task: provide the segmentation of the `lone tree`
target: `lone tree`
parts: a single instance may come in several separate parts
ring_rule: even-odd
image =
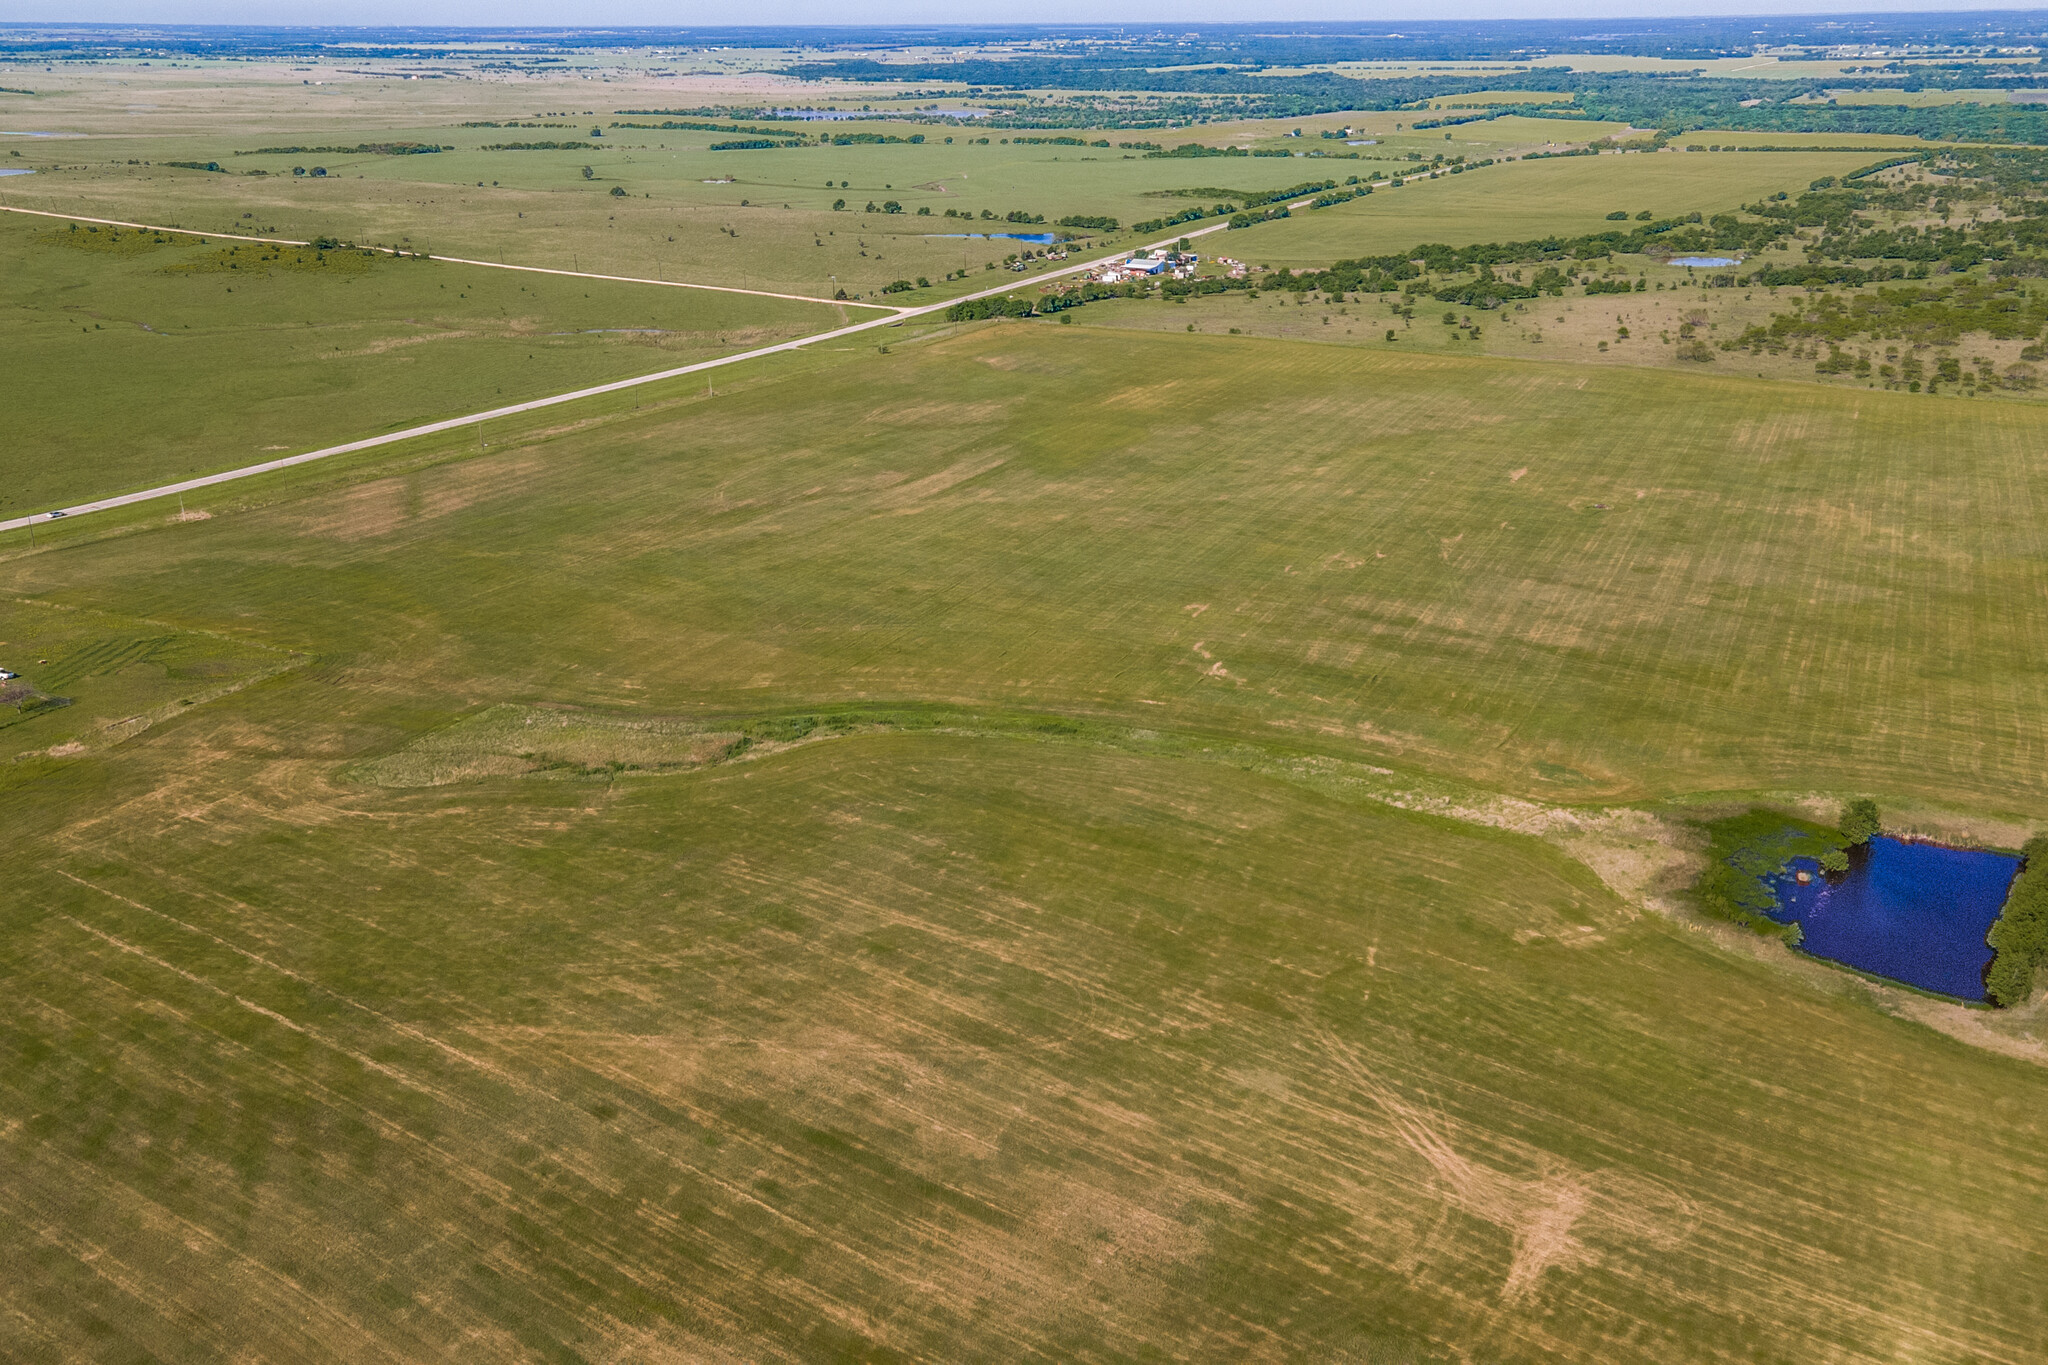
[[[594,178],[594,168],[589,165],[584,165],[581,169],[582,178],[587,181]]]
[[[1867,798],[1859,798],[1848,802],[1844,805],[1839,827],[1846,842],[1851,846],[1863,844],[1880,832],[1880,816],[1876,802]]]

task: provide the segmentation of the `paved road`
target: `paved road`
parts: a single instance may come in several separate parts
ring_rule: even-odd
[[[166,485],[0,522],[0,532],[164,498],[337,456],[370,449],[714,369],[851,336],[943,310],[964,301],[1006,294],[1023,285],[1093,270],[1145,248],[1133,247],[932,304],[901,308],[877,318],[727,356],[458,417]],[[1150,245],[1157,247],[1227,229],[1225,222],[1174,234]],[[78,218],[74,215],[40,214],[79,221],[110,223],[115,220]],[[532,267],[499,267],[489,262],[462,262],[499,268],[536,269]],[[236,239],[288,243],[280,239],[242,237]],[[151,228],[155,225],[122,223],[118,226]],[[209,237],[233,238],[233,234],[208,233]],[[1304,199],[1288,206],[1297,209],[1310,202]],[[676,282],[647,280],[638,283],[671,284]],[[722,286],[688,286],[724,290]],[[12,212],[38,212],[33,210],[5,209]],[[748,294],[763,291],[729,290]],[[189,233],[186,229],[157,229]],[[805,300],[828,304],[832,300]]]

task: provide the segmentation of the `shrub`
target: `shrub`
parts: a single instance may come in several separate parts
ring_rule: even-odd
[[[1831,848],[1821,853],[1817,860],[1822,871],[1828,873],[1841,873],[1848,871],[1849,859],[1847,854],[1843,849]]]
[[[2009,1007],[2024,1003],[2030,995],[2035,972],[2048,958],[2048,836],[2035,836],[2023,849],[2024,864],[2010,891],[2000,916],[1987,933],[1986,940],[1995,955],[1985,974],[1986,994],[1998,1006]]]
[[[1032,303],[1026,299],[1011,297],[1002,299],[990,298],[963,301],[951,307],[946,314],[949,321],[969,321],[1003,317],[1030,317],[1034,311]]]
[[[609,192],[613,197],[626,197],[627,193],[622,186],[614,185]]]
[[[1875,802],[1867,798],[1858,798],[1844,804],[1839,826],[1843,839],[1852,846],[1862,844],[1880,832],[1880,812]]]

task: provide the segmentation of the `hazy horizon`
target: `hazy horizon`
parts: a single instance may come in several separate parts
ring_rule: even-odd
[[[532,0],[428,0],[427,4],[378,0],[352,7],[346,22],[315,17],[279,23],[276,7],[247,0],[148,0],[144,3],[77,3],[61,0],[22,3],[0,0],[0,22],[15,24],[106,24],[227,25],[273,27],[408,27],[412,26],[604,28],[616,25],[731,28],[823,25],[856,28],[901,24],[1020,25],[1012,7],[987,0],[886,0],[864,7],[858,20],[848,20],[844,6],[813,0],[773,0],[751,7],[749,22],[735,22],[724,6],[663,4],[656,0],[619,0],[583,6],[565,17],[561,6]],[[2043,13],[2043,7],[2003,7],[1966,4],[1803,3],[1781,5],[1689,3],[1591,2],[1538,5],[1465,0],[1444,4],[1407,3],[1361,13],[1358,6],[1302,0],[1279,3],[1227,3],[1223,0],[1194,0],[1190,3],[1132,0],[1111,13],[1070,27],[1099,27],[1122,23],[1353,22],[1368,24],[1462,20],[1666,19],[1752,16],[1766,18],[1862,14]]]

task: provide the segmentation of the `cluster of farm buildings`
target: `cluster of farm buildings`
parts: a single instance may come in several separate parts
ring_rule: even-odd
[[[1135,254],[1124,260],[1106,264],[1088,277],[1097,283],[1114,284],[1160,276],[1180,280],[1193,279],[1202,258],[1197,254],[1157,248]],[[1219,256],[1214,263],[1225,268],[1232,278],[1243,278],[1246,270],[1244,263]]]

